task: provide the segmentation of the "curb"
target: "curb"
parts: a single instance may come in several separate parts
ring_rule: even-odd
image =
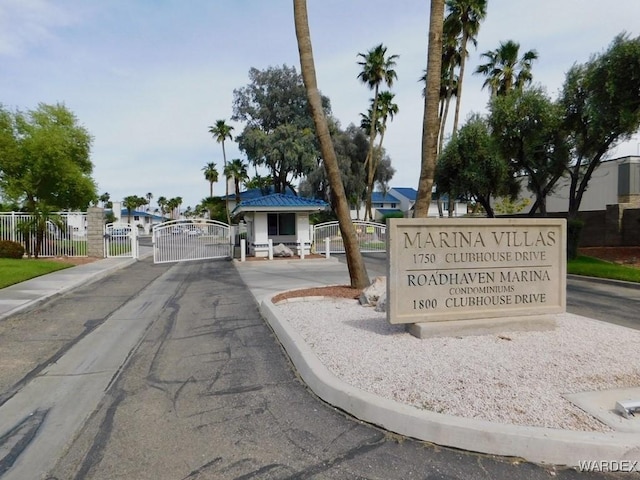
[[[585,276],[581,275],[571,274],[567,274],[567,279],[577,280],[581,280],[586,282],[603,284],[606,285],[620,286],[628,288],[640,289],[640,283],[627,281],[610,279],[598,277]]]
[[[320,361],[312,350],[288,322],[277,317],[277,309],[270,297],[260,304],[261,313],[271,327],[287,353],[300,376],[310,389],[323,400],[359,419],[396,433],[436,444],[480,453],[523,458],[534,463],[562,465],[577,467],[581,461],[593,459],[608,459],[620,461],[640,460],[640,434],[617,432],[584,432],[538,427],[526,427],[465,418],[422,410],[404,404],[380,397],[353,387],[333,375]]]

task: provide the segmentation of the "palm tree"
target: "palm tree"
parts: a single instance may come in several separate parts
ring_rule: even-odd
[[[453,34],[457,33],[460,35],[459,52],[459,57],[460,67],[457,84],[456,101],[456,106],[453,127],[453,134],[457,131],[462,93],[462,88],[466,59],[468,55],[467,45],[470,41],[476,46],[477,42],[476,38],[480,27],[480,24],[486,16],[487,6],[487,0],[446,0],[446,4],[448,13],[443,26],[443,30],[450,39]]]
[[[135,195],[131,195],[124,198],[123,203],[124,207],[127,209],[128,223],[131,223],[131,213],[137,208],[147,203],[146,198]]]
[[[226,139],[232,140],[232,135],[231,133],[234,127],[226,124],[224,120],[217,120],[215,125],[209,127],[209,131],[218,143],[221,143],[223,154],[223,168],[226,169],[227,163],[226,159],[225,144]],[[227,178],[225,189],[226,200],[225,202],[227,210],[227,223],[230,223],[228,204],[229,188],[229,182]]]
[[[441,89],[442,54],[444,5],[444,0],[431,0],[428,52],[427,59],[427,72],[438,72],[427,76],[425,103],[424,108],[421,161],[421,169],[417,196],[414,208],[414,216],[418,218],[427,218],[430,203],[437,156],[439,128],[438,106],[440,97]]]
[[[240,184],[248,179],[248,175],[247,166],[241,159],[233,159],[227,166],[224,173],[227,178],[233,178],[234,184],[235,200],[237,206],[240,202]]]
[[[452,96],[457,98],[458,86],[460,78],[456,71],[461,65],[462,58],[458,43],[459,40],[457,26],[452,22],[443,24],[443,53],[441,73],[441,82],[440,105],[439,109],[440,125],[438,147],[438,154],[442,151],[445,130]]]
[[[164,222],[165,211],[166,212],[168,202],[166,198],[167,197],[161,196],[157,198],[157,203],[160,208],[160,212]]]
[[[167,203],[167,207],[169,210],[172,219],[176,216],[176,220],[180,215],[179,208],[183,201],[182,197],[174,197],[170,199],[169,199]]]
[[[320,95],[317,84],[311,41],[308,22],[306,0],[294,0],[294,16],[296,35],[304,84],[322,155],[323,163],[332,192],[333,208],[337,216],[345,249],[345,253],[352,287],[360,289],[369,286],[369,280],[365,265],[359,247],[354,227],[350,217],[349,205],[346,196],[337,159],[331,138]]]
[[[374,144],[376,132],[376,126],[378,111],[379,91],[380,85],[385,84],[390,88],[397,77],[397,75],[394,69],[398,55],[391,55],[387,57],[387,49],[382,43],[369,51],[365,54],[359,52],[357,56],[363,59],[357,63],[362,67],[362,71],[357,75],[361,82],[367,84],[374,92],[371,122],[369,134],[369,150],[365,163],[367,166],[367,185],[373,185],[375,176],[374,161]],[[371,201],[372,189],[367,188],[367,194],[365,214],[365,219],[372,217],[371,212]]]
[[[214,162],[208,162],[202,169],[205,179],[209,182],[210,188],[210,197],[213,197],[213,184],[217,182],[219,175]]]
[[[397,104],[393,102],[395,96],[396,95],[389,91],[384,91],[379,93],[378,102],[378,113],[377,117],[382,121],[379,127],[380,138],[378,146],[378,149],[381,150],[383,141],[387,126],[387,121],[393,121],[394,117],[398,114],[399,108]],[[376,163],[375,167],[377,167]]]
[[[145,197],[147,201],[147,211],[150,212],[151,205],[151,201],[153,197],[153,195],[151,192],[147,192],[149,193],[146,193]]]
[[[492,97],[499,95],[505,95],[513,89],[521,90],[532,82],[532,62],[538,58],[538,53],[534,50],[530,50],[524,53],[522,57],[519,57],[519,43],[509,40],[505,42],[501,42],[499,47],[496,50],[484,52],[481,56],[488,59],[487,63],[478,66],[475,73],[481,74],[486,77],[483,88],[488,87]]]

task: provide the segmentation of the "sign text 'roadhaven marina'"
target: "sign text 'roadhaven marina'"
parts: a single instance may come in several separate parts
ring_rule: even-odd
[[[566,307],[566,234],[565,221],[561,219],[389,219],[388,230],[387,312],[389,323],[412,323],[541,315],[564,312]]]

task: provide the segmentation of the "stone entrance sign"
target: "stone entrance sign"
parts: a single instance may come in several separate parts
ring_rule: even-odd
[[[390,323],[412,323],[466,320],[541,315],[564,312],[566,308],[566,228],[564,219],[389,219],[387,234],[387,318]]]

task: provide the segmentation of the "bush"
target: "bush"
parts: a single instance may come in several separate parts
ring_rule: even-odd
[[[585,223],[582,219],[573,218],[575,219],[567,219],[567,260],[575,260],[578,256],[578,248],[580,240],[580,235]]]
[[[9,258],[20,259],[24,256],[25,250],[21,244],[17,242],[6,240],[0,240],[0,258]]]
[[[382,219],[382,223],[386,224],[387,222],[386,220],[390,218],[404,218],[404,214],[401,212],[392,212],[394,213],[389,213],[384,215]]]

